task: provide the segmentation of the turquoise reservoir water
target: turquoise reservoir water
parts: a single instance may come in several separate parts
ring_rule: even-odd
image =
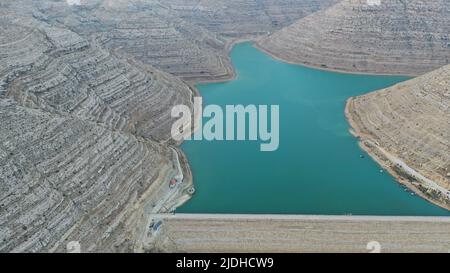
[[[235,46],[231,53],[232,60],[237,71],[237,79],[229,82],[197,85],[206,104],[231,105],[240,104],[280,104],[280,146],[276,152],[260,152],[258,142],[185,141],[182,147],[188,157],[193,173],[196,192],[192,199],[180,208],[176,212],[203,213],[236,213],[315,214],[398,215],[450,215],[447,211],[407,192],[386,172],[381,173],[378,165],[360,149],[355,138],[349,134],[349,127],[344,114],[345,101],[349,97],[362,94],[388,86],[407,79],[403,77],[393,77],[341,74],[302,67],[277,61],[253,47],[249,42]],[[366,158],[359,158],[363,153]]]

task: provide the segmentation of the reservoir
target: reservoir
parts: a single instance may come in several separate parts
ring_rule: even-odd
[[[196,193],[191,199],[176,211],[185,213],[319,214],[338,215],[350,214],[357,215],[421,215],[450,216],[449,212],[413,195],[397,183],[394,178],[380,168],[358,145],[358,140],[349,133],[349,127],[344,114],[345,103],[348,98],[383,88],[408,79],[404,77],[358,75],[329,72],[281,62],[276,60],[255,48],[251,43],[241,43],[232,48],[231,57],[238,77],[230,82],[201,84],[197,86],[203,97],[203,105],[216,104],[221,106],[230,105],[279,105],[280,126],[279,137],[279,149],[273,152],[260,152],[259,142],[243,141],[187,141],[181,146],[188,158],[193,174]]]

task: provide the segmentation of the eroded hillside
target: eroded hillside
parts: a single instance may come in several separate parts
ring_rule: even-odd
[[[133,251],[138,237],[145,236],[145,207],[157,204],[169,190],[167,184],[178,172],[176,151],[155,141],[169,139],[171,121],[170,112],[171,106],[179,103],[191,105],[192,90],[179,79],[131,60],[120,59],[93,41],[88,41],[70,30],[41,23],[32,29],[27,22],[22,20],[24,25],[3,23],[0,33],[1,63],[0,118],[2,126],[0,133],[0,202],[1,206],[0,227],[0,251],[64,251],[67,242],[71,240],[79,241],[85,251]],[[186,179],[179,189],[179,195],[191,182],[187,175]]]
[[[2,61],[9,65],[2,68],[6,74],[10,73],[7,81],[10,85],[6,92],[6,96],[11,97],[25,106],[45,109],[52,112],[69,113],[83,119],[106,124],[110,129],[126,131],[147,138],[162,140],[169,138],[170,132],[170,106],[178,104],[190,104],[191,92],[190,88],[176,78],[148,67],[143,66],[132,60],[121,60],[108,51],[100,47],[95,41],[89,42],[70,30],[43,25],[39,28],[20,28],[22,37],[17,37],[18,41],[2,45],[3,53]],[[5,35],[19,30],[10,24],[6,29]],[[11,73],[19,77],[11,77]],[[23,64],[19,62],[29,62]]]
[[[141,140],[132,135],[112,130],[97,124],[66,116],[57,115],[39,110],[22,107],[12,100],[0,99],[0,118],[2,122],[2,132],[0,136],[0,194],[1,209],[0,220],[1,252],[17,252],[64,251],[68,242],[73,240],[80,242],[84,251],[132,251],[139,231],[139,225],[145,226],[143,211],[145,203],[152,200],[140,200],[151,188],[152,184],[165,183],[174,167],[172,152],[166,147],[147,141]]]
[[[109,0],[84,0],[83,5],[68,7],[64,1],[45,1],[34,3],[37,10],[33,14],[51,22],[58,22],[84,36],[95,36],[105,46],[110,49],[115,49],[123,54],[128,55],[145,63],[189,81],[213,81],[230,79],[234,74],[228,54],[229,45],[236,39],[254,37],[265,34],[270,31],[274,31],[326,6],[336,2],[336,0],[280,1],[267,0],[263,1],[189,1],[129,0],[125,1]]]
[[[219,33],[224,39],[232,39],[253,36],[263,35],[277,30],[284,26],[287,26],[299,19],[314,12],[329,6],[337,2],[339,0],[304,0],[300,1],[294,0],[231,0],[227,1],[217,0],[160,0],[167,6],[178,13],[180,17],[186,20],[197,24],[214,33]]]
[[[450,65],[417,78],[386,89],[358,97],[349,100],[347,107],[347,115],[354,129],[355,134],[361,138],[362,147],[369,151],[377,160],[408,186],[417,189],[427,198],[446,208],[450,208]]]
[[[407,1],[397,0],[381,0],[380,5],[372,4],[366,0],[343,0],[336,5],[308,16],[289,26],[261,40],[258,44],[264,50],[283,60],[291,62],[329,69],[352,72],[413,75],[420,75],[449,63],[450,57],[450,6],[447,0],[411,0]]]

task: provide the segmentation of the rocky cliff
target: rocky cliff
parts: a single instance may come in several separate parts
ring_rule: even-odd
[[[171,106],[180,103],[191,106],[192,90],[179,79],[134,61],[120,58],[100,47],[96,41],[88,41],[70,30],[20,18],[23,25],[3,23],[0,32],[1,63],[0,74],[0,118],[2,126],[0,133],[0,251],[64,251],[68,241],[79,241],[85,251],[133,251],[139,237],[145,236],[146,218],[144,210],[152,211],[166,194],[173,193],[165,202],[178,198],[191,183],[188,175],[175,191],[168,188],[168,181],[178,174],[178,160],[171,148],[158,142],[170,138]]]
[[[447,0],[411,0],[407,1],[399,0],[384,0],[378,1],[356,0],[344,0],[329,8],[318,12],[306,17],[291,25],[261,40],[258,44],[261,48],[281,59],[291,62],[329,69],[352,72],[391,74],[419,75],[448,64],[450,59],[450,6]]]
[[[167,183],[166,178],[174,168],[172,152],[168,148],[117,130],[112,130],[97,123],[85,121],[66,115],[59,115],[39,110],[22,107],[12,100],[0,99],[0,119],[3,123],[0,138],[0,252],[22,252],[65,251],[67,242],[77,241],[81,244],[83,251],[133,251],[139,228],[146,224],[137,225],[144,219],[143,208],[146,202],[157,202],[157,200],[140,200],[154,183]]]
[[[197,24],[210,31],[217,34],[226,39],[232,39],[250,36],[266,35],[268,32],[272,32],[289,25],[297,20],[326,7],[328,7],[337,2],[339,0],[304,0],[300,1],[294,0],[231,0],[227,1],[217,0],[167,0],[162,2],[167,6],[178,13],[180,17],[187,21]]]
[[[60,23],[84,36],[95,36],[106,47],[110,49],[116,49],[121,53],[139,60],[144,63],[192,82],[225,80],[233,77],[233,69],[228,54],[229,46],[232,40],[258,36],[279,29],[308,14],[336,2],[336,0],[319,0],[297,1],[288,0],[278,1],[271,0],[257,1],[238,0],[228,1],[185,1],[171,0],[167,1],[153,0],[129,0],[125,1],[109,0],[84,0],[83,5],[68,7],[64,1],[43,1],[34,4],[38,12],[34,11],[34,16],[38,15],[48,21]]]
[[[347,115],[356,135],[361,138],[362,147],[377,159],[380,163],[391,171],[401,182],[414,189],[428,199],[450,210],[450,65],[414,79],[377,92],[350,99],[347,106]]]
[[[17,41],[2,45],[3,52],[2,61],[8,65],[2,68],[9,76],[6,80],[10,85],[5,95],[13,98],[25,106],[44,109],[48,111],[71,114],[83,119],[105,124],[111,129],[131,132],[143,137],[164,140],[169,138],[171,121],[170,114],[170,106],[178,104],[190,104],[192,92],[189,87],[176,78],[151,68],[143,66],[133,60],[120,59],[108,51],[100,47],[96,41],[89,42],[72,31],[63,28],[53,27],[43,24],[39,27],[31,29],[22,27],[17,29],[11,24],[4,30],[5,36],[20,30],[23,37],[17,34]]]

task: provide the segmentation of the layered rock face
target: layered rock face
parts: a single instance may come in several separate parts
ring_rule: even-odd
[[[44,25],[37,29],[26,29],[22,27],[8,26],[4,33],[9,33],[20,31],[24,37],[18,37],[18,41],[2,45],[3,52],[2,61],[8,65],[4,68],[5,81],[12,83],[5,95],[12,97],[23,105],[60,113],[69,113],[81,118],[105,124],[112,129],[136,133],[142,137],[163,140],[169,138],[171,121],[170,114],[170,106],[178,104],[190,104],[192,92],[189,87],[176,78],[148,67],[141,65],[135,61],[119,59],[108,51],[103,49],[94,41],[90,43],[75,33],[66,29]],[[11,73],[19,78],[12,79]]]
[[[170,111],[172,106],[178,104],[191,105],[192,90],[179,79],[134,61],[120,58],[100,47],[96,41],[88,41],[77,34],[67,29],[38,23],[34,29],[29,27],[34,21],[21,20],[25,25],[3,23],[0,32],[1,63],[0,74],[0,120],[2,125],[0,138],[0,252],[14,252],[65,251],[67,241],[79,241],[85,251],[133,251],[138,239],[145,235],[146,217],[143,208],[155,206],[169,189],[167,183],[178,172],[177,159],[172,148],[153,140],[165,140],[169,138],[171,122]],[[186,177],[185,186],[190,185],[189,177]]]
[[[44,1],[36,4],[34,8],[39,11],[41,18],[56,24],[62,24],[84,37],[94,38],[106,48],[116,51],[121,54],[135,59],[145,64],[191,81],[199,79],[213,80],[228,79],[232,73],[232,67],[225,51],[225,42],[212,33],[205,29],[182,19],[174,11],[155,0],[143,1],[135,0],[127,1],[105,0],[94,0],[86,2],[79,6],[68,6],[63,2]]]
[[[256,36],[272,32],[290,24],[303,17],[338,2],[335,0],[305,0],[301,1],[291,0],[232,0],[228,1],[214,0],[168,0],[163,3],[175,11],[184,19],[199,25],[227,39],[241,38],[250,35]]]
[[[131,56],[136,59],[187,80],[193,80],[201,78],[210,79],[227,79],[232,69],[227,54],[223,51],[224,45],[223,41],[218,40],[215,35],[200,27],[180,19],[172,10],[166,8],[156,1],[127,1],[121,5],[113,0],[102,2],[100,6],[88,12],[86,18],[94,18],[99,21],[101,26],[83,31],[98,35],[108,48],[118,48],[122,52]]]
[[[83,121],[69,116],[63,116],[19,106],[11,100],[0,99],[0,119],[2,123],[2,132],[0,136],[0,237],[0,252],[15,252],[64,251],[68,242],[74,240],[80,242],[84,251],[132,251],[137,227],[132,225],[139,220],[136,216],[132,217],[142,196],[164,171],[172,168],[171,152],[166,148],[148,141],[140,140],[133,135],[110,129],[92,122]]]
[[[412,0],[408,1],[396,0],[384,0],[378,1],[356,0],[343,0],[336,5],[308,16],[272,35],[261,40],[258,44],[261,48],[281,59],[292,62],[330,69],[336,69],[341,71],[388,74],[420,75],[449,63],[450,57],[450,6],[447,0]]]
[[[95,36],[105,46],[110,49],[116,49],[121,53],[139,60],[144,63],[178,76],[189,81],[209,81],[226,80],[233,76],[233,69],[227,53],[231,41],[245,37],[253,37],[279,29],[308,14],[338,1],[335,0],[319,0],[297,1],[288,0],[278,1],[269,0],[259,1],[245,1],[241,0],[225,1],[185,1],[173,0],[167,1],[149,0],[145,1],[135,0],[120,1],[114,0],[85,0],[82,5],[68,7],[64,1],[41,1],[33,4],[38,11],[33,12],[33,16],[38,16],[43,20],[60,23],[68,27],[83,36]]]
[[[386,89],[348,100],[347,114],[356,134],[360,137],[364,148],[370,152],[380,163],[388,168],[402,181],[408,185],[419,190],[429,199],[446,208],[450,208],[450,66],[447,66],[417,78]]]

